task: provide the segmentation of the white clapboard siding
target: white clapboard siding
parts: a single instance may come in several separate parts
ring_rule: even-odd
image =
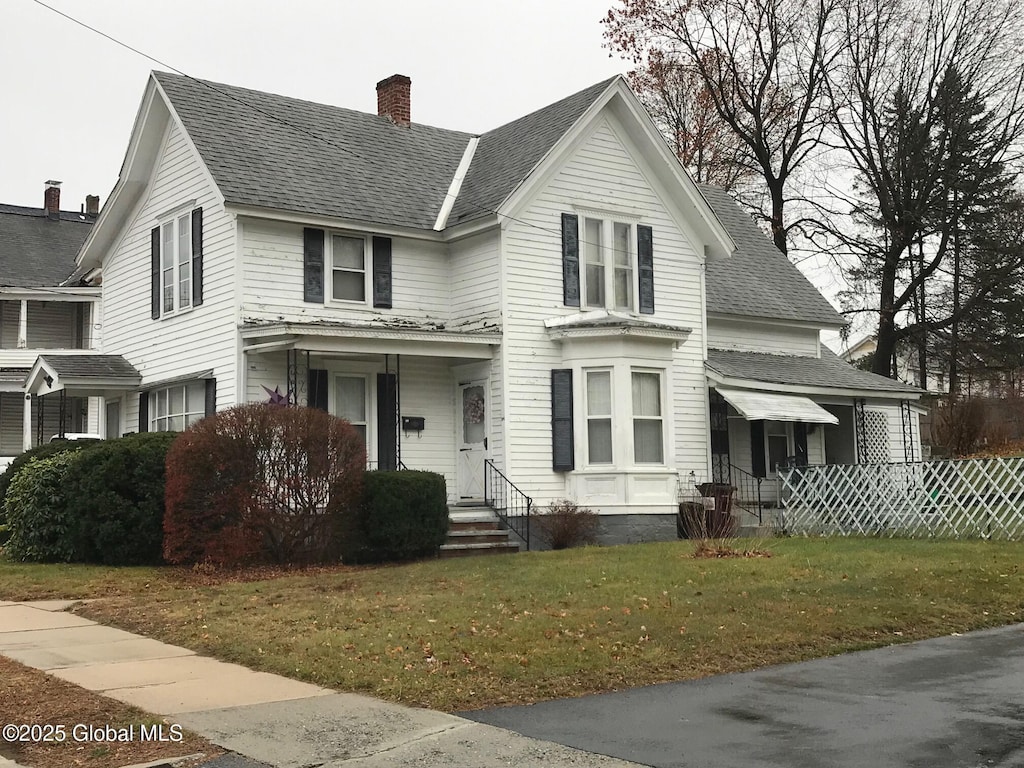
[[[500,243],[496,229],[450,243],[451,293],[451,322],[455,325],[477,321],[500,322],[500,282],[499,259]]]
[[[551,429],[550,370],[562,366],[561,346],[549,340],[543,323],[546,318],[568,315],[580,310],[563,306],[560,219],[562,212],[573,212],[574,203],[612,210],[618,203],[627,211],[642,211],[642,222],[653,227],[656,314],[650,319],[688,326],[694,332],[673,354],[671,405],[676,467],[682,472],[707,473],[707,422],[702,347],[701,259],[666,208],[620,136],[609,122],[602,122],[526,208],[506,227],[503,245],[507,299],[503,353],[509,393],[506,434],[514,453],[508,457],[513,481],[538,498],[556,498],[565,494],[564,476],[551,470]]]
[[[104,257],[103,350],[122,355],[143,374],[143,387],[158,386],[160,381],[212,369],[217,381],[218,409],[235,404],[237,338],[234,296],[235,228],[233,219],[226,214],[194,151],[173,121],[166,134],[148,190],[111,254]],[[204,253],[204,304],[199,307],[152,321],[150,314],[150,233],[163,215],[193,200],[203,209]],[[138,397],[129,396],[125,416],[126,431],[138,430]]]
[[[446,246],[442,243],[396,237],[392,239],[392,309],[374,309],[370,295],[365,305],[342,302],[304,303],[303,250],[303,225],[259,219],[246,219],[243,224],[243,319],[300,322],[369,320],[375,318],[399,318],[430,322],[448,322],[450,301],[450,280]],[[338,232],[336,233],[367,237],[366,265],[372,265],[370,238],[372,232]],[[325,254],[325,291],[329,297],[331,276],[329,256]],[[327,240],[333,232],[326,230]]]
[[[715,349],[815,357],[819,356],[818,330],[780,325],[758,323],[754,321],[741,322],[727,321],[712,318],[708,322],[708,347]]]

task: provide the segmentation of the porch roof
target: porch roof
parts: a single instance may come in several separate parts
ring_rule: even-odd
[[[315,321],[311,322],[245,323],[240,328],[244,353],[273,352],[292,349],[321,353],[356,354],[405,354],[419,356],[461,357],[475,359],[489,359],[493,356],[492,348],[501,344],[501,331],[493,327],[469,330],[457,330],[410,323],[394,324]]]
[[[806,397],[795,395],[783,395],[764,392],[736,390],[720,387],[716,391],[737,410],[746,421],[766,420],[817,423],[838,424],[839,419]]]
[[[140,373],[120,355],[89,354],[69,355],[40,355],[26,377],[25,392],[32,394],[43,395],[62,390],[79,395],[99,394],[111,390],[132,390],[138,388],[142,378]]]
[[[8,367],[0,367],[0,391],[22,391],[26,377],[30,371],[30,368]]]
[[[866,397],[893,397],[904,400],[917,400],[927,392],[911,385],[857,369],[822,346],[820,358],[709,349],[706,367],[709,379],[718,384],[746,389],[766,389],[771,391],[826,395],[830,394]]]

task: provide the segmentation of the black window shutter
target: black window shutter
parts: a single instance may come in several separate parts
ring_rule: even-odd
[[[378,469],[383,470],[396,470],[398,454],[397,445],[398,438],[397,423],[397,378],[396,374],[377,374],[377,427],[378,443],[377,447]]]
[[[308,407],[317,408],[324,411],[328,411],[328,371],[324,369],[310,369],[308,372],[307,403]]]
[[[213,415],[216,411],[217,389],[217,384],[216,379],[205,379],[205,400],[204,415],[207,416]]]
[[[200,306],[203,302],[203,211],[201,207],[193,210],[191,224],[192,250],[192,306]]]
[[[372,276],[373,292],[373,306],[379,308],[392,308],[392,239],[387,237],[373,236],[372,243],[373,272]]]
[[[573,402],[572,369],[552,369],[551,374],[552,425],[553,471],[560,472],[574,470]]]
[[[149,431],[149,391],[142,391],[139,395],[139,414],[138,433],[144,433]]]
[[[652,227],[644,225],[637,225],[637,235],[639,306],[640,313],[651,314],[655,313],[654,294],[653,236]]]
[[[808,465],[808,428],[806,423],[800,422],[795,422],[793,426],[794,430],[795,453],[796,463],[799,467]]]
[[[762,478],[766,476],[765,441],[765,426],[763,420],[750,421],[751,449],[751,458],[752,474],[756,477]]]
[[[562,257],[563,279],[563,297],[565,306],[580,307],[579,243],[579,230],[578,215],[563,213],[561,217],[562,223]]]
[[[159,319],[161,312],[162,301],[161,294],[161,273],[160,248],[161,244],[160,233],[160,227],[154,227],[151,231],[151,315],[152,319]]]
[[[304,228],[304,302],[324,303],[324,247],[325,235],[322,229]]]

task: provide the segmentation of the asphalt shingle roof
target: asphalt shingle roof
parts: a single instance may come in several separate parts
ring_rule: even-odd
[[[95,378],[99,379],[120,378],[132,378],[141,380],[141,374],[120,355],[110,355],[83,354],[79,355],[40,355],[46,364],[56,372],[58,376],[73,378]]]
[[[729,257],[708,257],[706,269],[707,312],[843,326],[845,321],[821,294],[758,227],[751,217],[722,189],[700,184],[700,190],[735,242],[736,251]]]
[[[82,214],[62,211],[59,220],[48,220],[45,209],[0,204],[0,286],[15,287],[55,287],[76,271],[75,257],[90,232],[93,222]]]
[[[419,228],[432,228],[471,134],[416,124],[401,127],[385,117],[162,72],[155,74],[228,203]]]
[[[895,380],[857,369],[822,346],[820,358],[708,349],[707,367],[723,376],[767,383],[795,385],[824,388],[849,389],[883,392],[901,392],[922,394],[922,390]]]
[[[559,140],[616,78],[598,83],[527,115],[481,135],[471,166],[449,218],[451,225],[486,216],[488,211],[496,209],[521,183]]]

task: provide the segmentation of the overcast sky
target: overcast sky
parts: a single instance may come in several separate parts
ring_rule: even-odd
[[[375,82],[398,72],[412,78],[412,117],[415,122],[481,133],[615,74],[625,72],[629,65],[602,48],[602,19],[614,0],[438,0],[101,0],[43,0],[59,10],[191,76],[375,113]],[[41,207],[45,180],[62,180],[62,209],[78,210],[87,194],[99,194],[104,203],[116,181],[149,71],[164,67],[66,19],[31,0],[0,0],[0,94],[0,203]]]

